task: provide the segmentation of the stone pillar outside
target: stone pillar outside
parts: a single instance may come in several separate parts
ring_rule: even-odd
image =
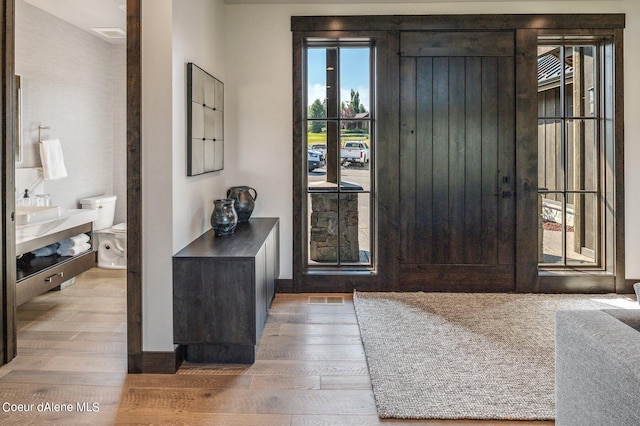
[[[359,262],[358,219],[358,193],[340,193],[340,209],[337,202],[339,194],[335,193],[320,193],[311,195],[311,204],[312,208],[310,225],[311,229],[310,242],[310,259],[315,262],[338,263],[338,241],[340,245],[340,261],[350,263]]]

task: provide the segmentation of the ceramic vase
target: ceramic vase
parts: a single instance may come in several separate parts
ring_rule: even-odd
[[[254,209],[257,198],[257,192],[255,189],[248,186],[236,186],[228,189],[227,193],[227,197],[236,201],[235,207],[238,217],[238,222],[244,222],[248,221]]]
[[[211,218],[211,224],[215,232],[216,236],[224,236],[233,234],[238,222],[238,217],[234,205],[235,201],[232,199],[218,199],[213,201],[214,207]]]

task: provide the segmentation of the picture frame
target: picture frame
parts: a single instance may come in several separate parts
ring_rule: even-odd
[[[223,170],[224,166],[224,84],[219,80],[195,64],[190,62],[187,66],[187,176],[193,176]]]

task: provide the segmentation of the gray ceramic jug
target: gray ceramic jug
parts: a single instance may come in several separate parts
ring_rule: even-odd
[[[234,208],[234,200],[228,199],[219,199],[213,201],[214,207],[211,218],[211,224],[216,236],[232,235],[237,225],[238,219],[237,214]]]
[[[238,222],[244,222],[248,221],[254,209],[257,198],[257,192],[255,189],[248,186],[236,186],[228,189],[227,194],[227,198],[235,200],[235,206],[234,206],[238,216]],[[250,192],[253,191],[253,194]]]

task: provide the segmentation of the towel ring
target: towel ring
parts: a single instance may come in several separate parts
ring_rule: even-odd
[[[41,132],[43,130],[47,130],[51,128],[48,126],[38,125],[38,143],[42,143]]]

